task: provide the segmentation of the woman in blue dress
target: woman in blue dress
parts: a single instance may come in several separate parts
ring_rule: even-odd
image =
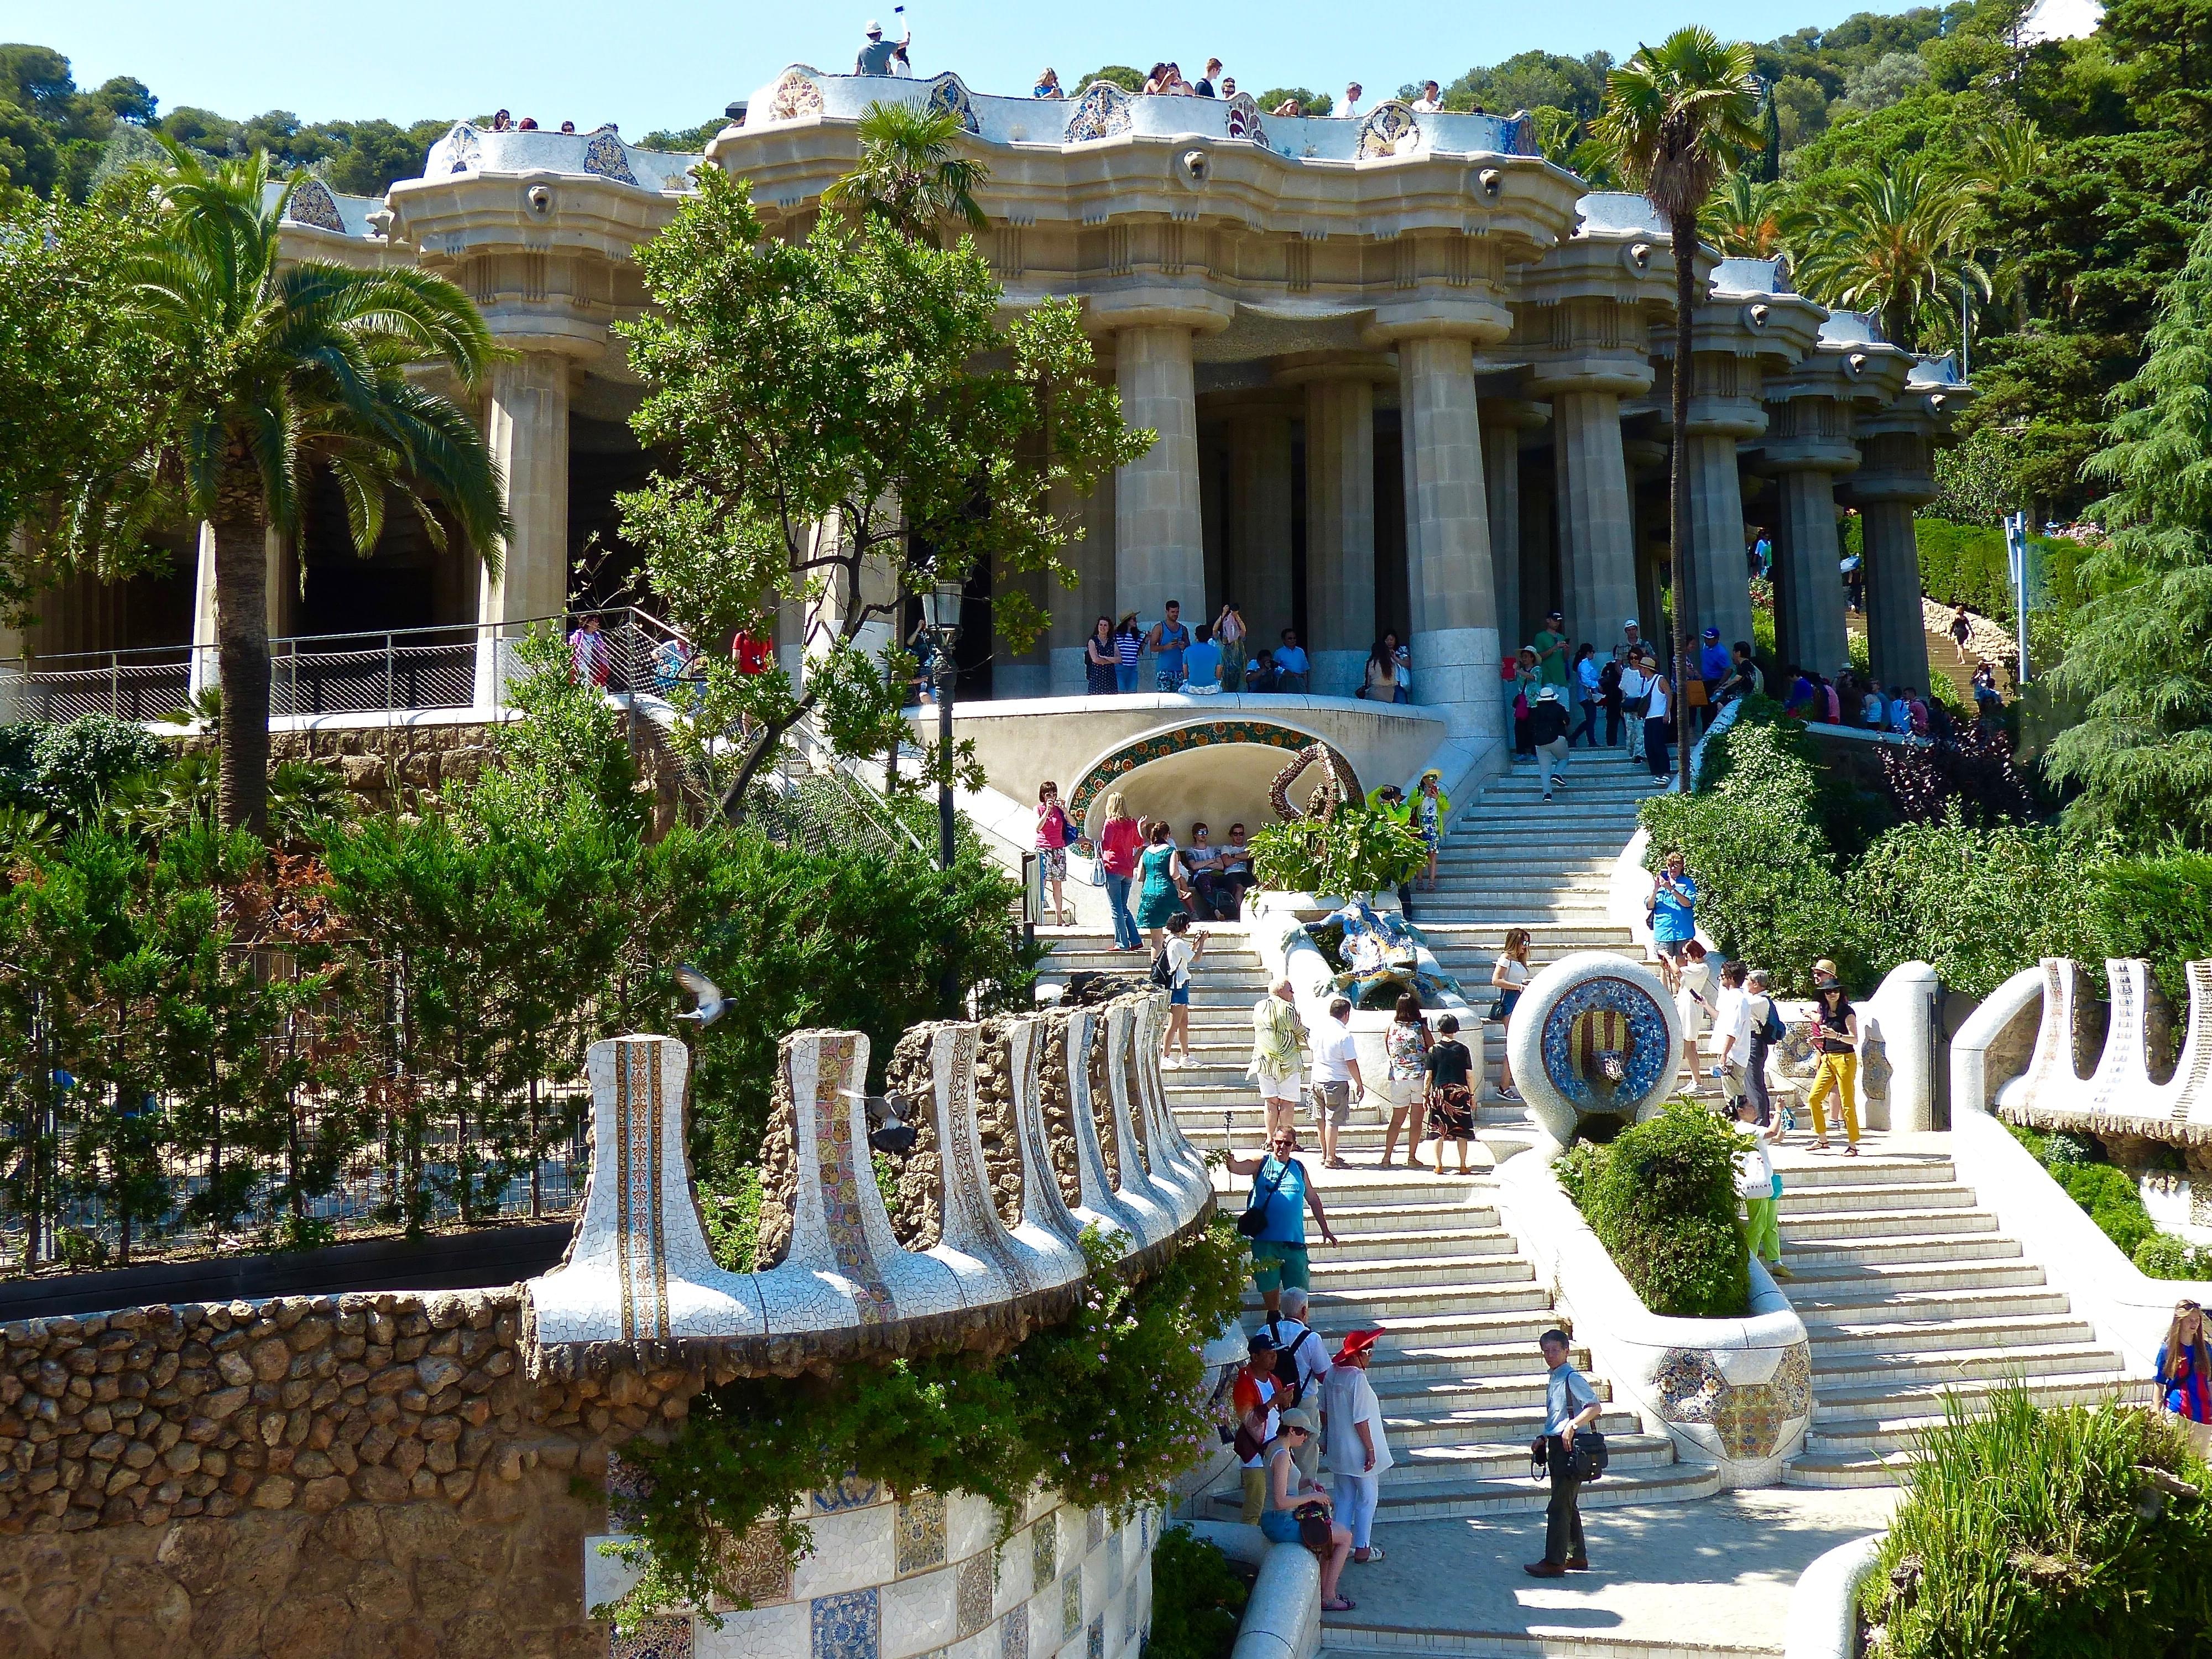
[[[1162,945],[1162,930],[1170,916],[1185,908],[1180,890],[1189,879],[1165,822],[1153,822],[1148,830],[1146,848],[1139,857],[1139,872],[1141,880],[1135,917],[1138,927],[1148,930],[1152,948],[1157,953]]]

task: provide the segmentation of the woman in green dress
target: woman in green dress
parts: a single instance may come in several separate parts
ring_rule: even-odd
[[[1154,822],[1149,827],[1146,846],[1139,859],[1139,870],[1141,880],[1135,918],[1138,926],[1148,931],[1152,951],[1157,953],[1162,946],[1162,930],[1170,917],[1185,908],[1180,891],[1189,879],[1165,822]]]

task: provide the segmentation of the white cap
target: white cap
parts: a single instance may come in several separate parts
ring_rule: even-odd
[[[1559,702],[1559,688],[1554,685],[1547,684],[1542,687],[1538,695],[1538,701]]]
[[[1624,629],[1640,626],[1636,617],[1630,617],[1625,621],[1623,625]]]

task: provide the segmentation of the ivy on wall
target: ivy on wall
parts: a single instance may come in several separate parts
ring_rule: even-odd
[[[663,1609],[747,1604],[733,1579],[736,1544],[759,1523],[770,1525],[793,1561],[811,1547],[803,1502],[809,1491],[833,1488],[850,1473],[905,1495],[921,1490],[969,1492],[993,1502],[1009,1534],[1025,1497],[1042,1482],[1073,1504],[1123,1511],[1163,1493],[1216,1442],[1209,1379],[1200,1351],[1237,1310],[1249,1262],[1246,1243],[1225,1218],[1186,1243],[1164,1267],[1139,1282],[1121,1267],[1116,1242],[1087,1229],[1083,1241],[1091,1274],[1077,1312],[994,1359],[964,1352],[841,1368],[833,1376],[746,1378],[705,1389],[665,1443],[633,1442],[622,1455],[643,1468],[643,1493],[626,1501],[629,1541],[617,1552],[643,1576],[617,1604],[592,1610],[626,1631]]]

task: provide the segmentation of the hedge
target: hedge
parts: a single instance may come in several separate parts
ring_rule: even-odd
[[[1743,1140],[1724,1121],[1692,1101],[1674,1100],[1656,1117],[1624,1128],[1605,1146],[1580,1143],[1559,1167],[1562,1182],[1648,1310],[1662,1316],[1742,1317],[1749,1309],[1748,1250],[1737,1224],[1734,1159]]]

